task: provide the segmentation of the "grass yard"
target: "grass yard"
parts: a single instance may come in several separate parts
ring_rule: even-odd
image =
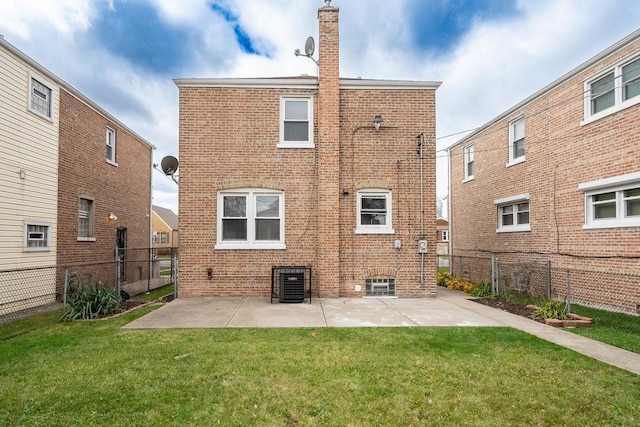
[[[224,329],[124,331],[119,327],[155,308],[149,306],[110,320],[56,324],[0,343],[0,426],[202,426],[206,425],[317,426],[424,426],[497,425],[640,426],[640,376],[614,368],[511,328],[354,328]]]
[[[579,328],[567,329],[571,332],[631,351],[636,353],[640,353],[640,317],[626,314],[605,311],[573,304],[571,307],[571,311],[579,315],[592,318],[593,328]]]

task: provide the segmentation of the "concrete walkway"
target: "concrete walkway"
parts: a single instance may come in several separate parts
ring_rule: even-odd
[[[323,298],[313,299],[312,304],[281,304],[276,301],[271,305],[269,298],[224,297],[206,298],[180,298],[124,326],[123,329],[215,328],[276,327],[360,327],[467,326],[471,327],[486,326],[512,327],[617,367],[640,375],[640,355],[497,309],[471,301],[469,296],[461,292],[438,287],[437,298],[412,299],[392,298]]]

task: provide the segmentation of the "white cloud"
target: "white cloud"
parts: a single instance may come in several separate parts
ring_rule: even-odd
[[[91,2],[74,0],[30,0],[10,1],[6,0],[0,3],[0,29],[24,39],[29,39],[44,27],[53,27],[60,36],[70,37],[80,31],[84,31],[89,27],[91,19],[94,13]]]

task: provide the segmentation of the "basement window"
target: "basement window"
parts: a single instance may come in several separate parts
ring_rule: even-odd
[[[391,278],[373,278],[365,280],[365,284],[366,296],[395,296],[395,279]]]

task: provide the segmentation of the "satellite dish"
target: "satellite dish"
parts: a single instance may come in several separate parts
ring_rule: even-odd
[[[310,57],[312,56],[315,50],[315,43],[313,37],[308,37],[305,44],[305,54]]]
[[[165,156],[161,161],[161,168],[164,174],[169,176],[174,175],[178,168],[178,159],[172,156]]]

